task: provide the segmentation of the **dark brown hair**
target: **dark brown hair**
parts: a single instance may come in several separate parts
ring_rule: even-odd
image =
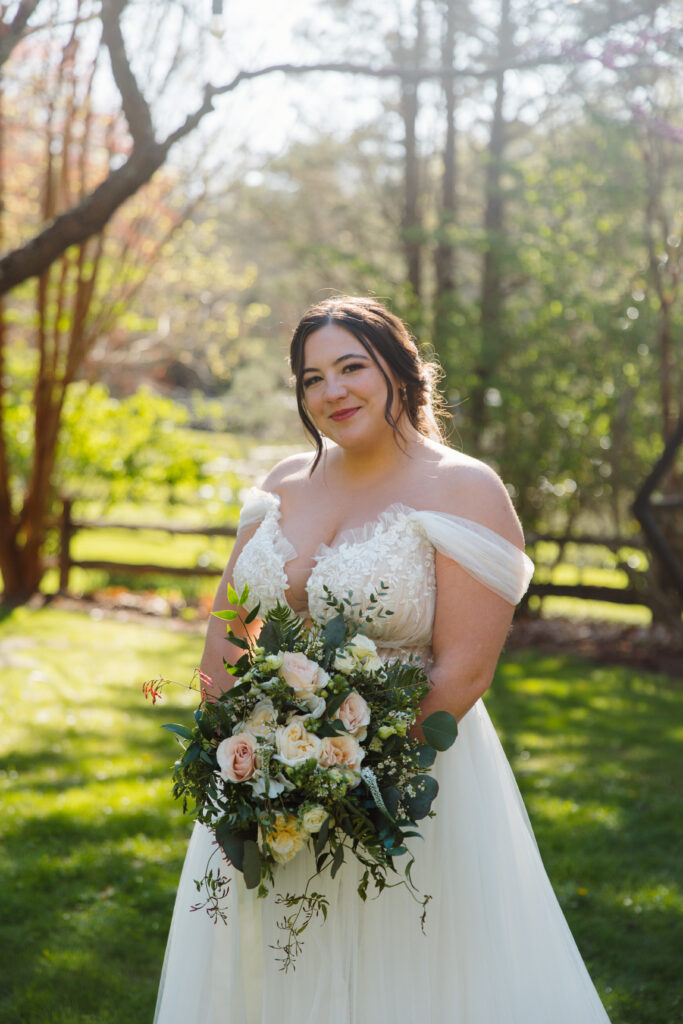
[[[385,418],[398,436],[404,439],[399,426],[392,413],[394,398],[394,387],[377,356],[381,357],[399,382],[401,404],[411,424],[422,434],[439,441],[445,440],[434,414],[443,415],[443,402],[439,395],[434,393],[434,385],[441,372],[438,364],[423,361],[415,341],[402,321],[376,299],[363,297],[340,296],[325,300],[307,310],[294,331],[290,346],[290,365],[296,380],[296,395],[299,414],[305,429],[316,445],[316,455],[311,471],[317,466],[323,451],[322,438],[306,409],[303,378],[305,342],[311,334],[328,324],[334,324],[347,330],[360,342],[381,371],[387,386]]]

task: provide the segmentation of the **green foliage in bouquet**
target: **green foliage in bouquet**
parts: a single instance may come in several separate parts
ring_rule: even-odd
[[[333,879],[350,853],[364,866],[357,892],[365,901],[371,878],[378,892],[393,884],[405,884],[425,911],[429,896],[418,894],[410,875],[414,860],[407,841],[419,836],[418,823],[431,814],[439,783],[429,774],[438,752],[447,749],[457,737],[457,722],[448,712],[436,711],[421,723],[425,743],[409,735],[431,683],[417,660],[384,662],[361,627],[392,613],[381,604],[384,587],[370,599],[371,612],[360,616],[350,593],[341,600],[326,592],[330,616],[326,623],[309,625],[282,603],[266,614],[256,642],[246,632],[259,613],[258,605],[242,617],[240,613],[248,598],[248,587],[239,596],[230,586],[228,596],[233,608],[216,614],[229,622],[239,617],[245,632],[238,636],[228,627],[228,639],[244,652],[235,665],[225,667],[237,680],[232,688],[215,697],[210,679],[200,673],[203,692],[192,726],[168,724],[185,748],[173,769],[173,793],[196,818],[213,830],[219,847],[247,885],[264,897],[275,882],[274,870],[309,848],[312,872],[304,893],[275,897],[290,911],[282,925],[286,938],[278,944],[285,971],[292,965],[302,945],[300,936],[314,915],[327,916],[327,898],[308,889],[314,878],[329,867]],[[228,884],[221,871],[208,868],[197,886],[206,896],[200,905],[215,919],[226,917],[222,905]],[[146,683],[146,693],[156,699],[167,680]],[[391,883],[390,873],[400,874],[395,859],[404,858],[403,876]]]

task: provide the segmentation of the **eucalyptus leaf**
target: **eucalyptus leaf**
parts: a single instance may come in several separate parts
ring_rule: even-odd
[[[189,728],[181,724],[165,724],[161,727],[185,739],[192,739],[193,731]]]
[[[418,763],[420,768],[428,768],[433,765],[437,755],[437,751],[430,745],[425,743],[420,745],[417,750],[418,758]]]
[[[186,750],[180,762],[182,766],[188,765],[198,758],[202,748],[196,743],[192,743]]]
[[[343,615],[339,614],[330,619],[326,624],[324,631],[324,646],[326,651],[330,652],[334,649],[340,647],[344,642],[346,638],[346,623]]]
[[[427,717],[421,724],[422,731],[426,742],[438,751],[444,751],[452,745],[456,738],[458,729],[455,717],[447,711],[436,711]]]
[[[251,889],[256,888],[259,884],[261,879],[262,863],[261,855],[257,843],[249,839],[244,842],[243,873],[247,889]]]
[[[344,861],[344,849],[342,845],[339,845],[336,850],[333,857],[331,869],[331,877],[334,878]]]
[[[410,783],[415,792],[415,797],[404,798],[403,802],[407,813],[414,821],[420,820],[428,815],[433,801],[439,790],[438,782],[431,775],[414,776]]]
[[[262,628],[258,638],[259,645],[265,649],[266,653],[271,654],[277,653],[279,649],[279,641],[276,629],[272,622],[266,622]]]
[[[320,856],[327,841],[329,836],[330,824],[330,818],[327,816],[316,836],[314,847],[316,857]]]
[[[392,818],[395,819],[400,799],[400,793],[396,786],[389,786],[381,790],[383,800],[388,811]]]
[[[223,823],[218,825],[216,829],[216,839],[230,861],[237,870],[243,871],[244,863],[245,848],[247,837],[243,834],[236,832],[229,826]]]

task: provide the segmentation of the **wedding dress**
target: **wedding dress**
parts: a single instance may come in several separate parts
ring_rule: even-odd
[[[431,894],[423,935],[419,924],[420,908],[401,885],[363,903],[355,890],[361,874],[350,857],[334,879],[323,873],[313,887],[330,898],[328,919],[309,923],[295,972],[281,973],[276,951],[284,909],[270,897],[258,900],[235,871],[228,899],[228,923],[212,923],[204,911],[189,912],[198,897],[194,880],[202,877],[211,854],[217,866],[219,855],[207,828],[196,824],[180,880],[159,993],[154,1024],[500,1024],[610,1024],[548,880],[516,782],[481,699],[461,720],[456,744],[437,758],[435,774],[440,784],[435,817],[420,823],[423,840],[415,839],[413,879],[422,892]],[[326,618],[325,586],[366,606],[381,581],[387,586],[383,603],[395,613],[368,628],[384,657],[419,655],[428,665],[435,598],[435,549],[456,561],[471,575],[513,604],[526,590],[533,567],[527,556],[487,527],[456,516],[393,505],[375,521],[319,549],[307,586],[311,618]],[[287,588],[286,562],[297,554],[280,529],[278,496],[254,489],[243,507],[240,528],[260,524],[243,549],[233,571],[237,590],[248,582],[251,604],[260,601],[262,613],[284,599]],[[301,893],[311,872],[312,856],[305,850],[277,872],[275,892]]]

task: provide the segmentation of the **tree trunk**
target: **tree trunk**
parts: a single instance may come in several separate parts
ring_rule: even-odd
[[[404,207],[402,221],[402,237],[407,279],[416,303],[420,303],[422,292],[422,223],[419,196],[419,158],[417,145],[416,126],[419,106],[418,101],[418,83],[404,78],[401,84],[401,99],[400,110],[404,125]],[[422,0],[416,0],[415,11],[415,38],[410,60],[412,66],[419,67],[423,43]]]
[[[484,222],[486,245],[483,262],[480,298],[480,347],[479,360],[476,370],[478,381],[473,391],[471,407],[475,442],[478,442],[486,425],[486,394],[499,361],[503,323],[503,249],[505,225],[502,183],[502,172],[506,138],[506,125],[503,111],[505,95],[505,71],[501,70],[496,76],[495,83],[496,91],[492,118],[485,183],[485,211]],[[509,53],[511,35],[510,0],[501,0],[501,14],[499,30],[497,64],[503,69]]]
[[[455,80],[453,76],[445,76],[443,82],[446,131],[443,154],[442,204],[439,216],[439,231],[434,259],[436,286],[434,305],[434,343],[437,351],[444,351],[449,335],[449,315],[452,309],[456,285],[455,274],[455,250],[450,231],[457,218],[456,169]],[[456,0],[445,0],[442,52],[442,67],[453,68],[455,63]]]

